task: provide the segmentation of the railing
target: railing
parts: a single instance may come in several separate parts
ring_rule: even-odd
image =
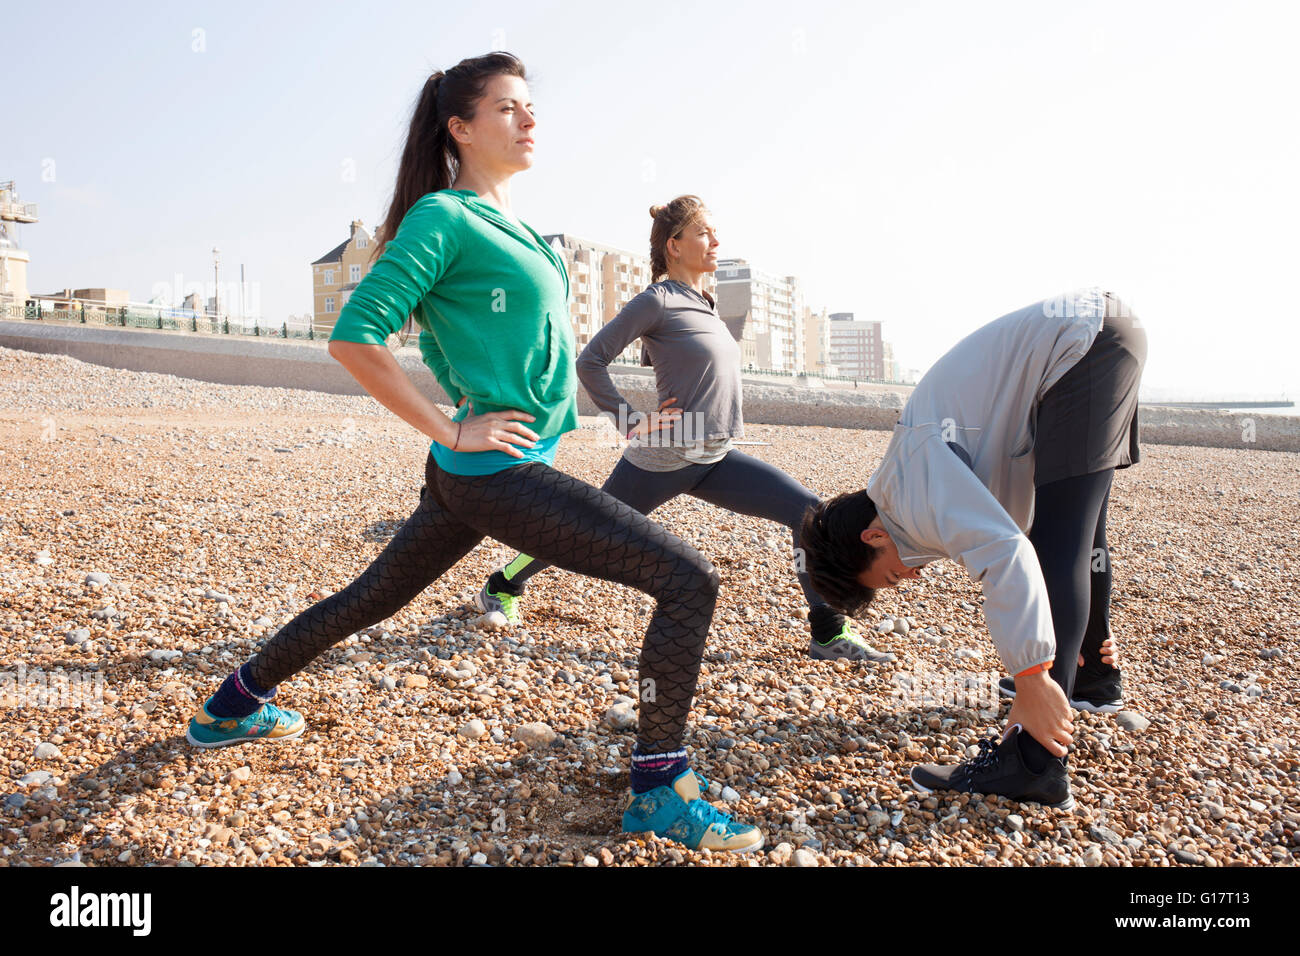
[[[50,308],[38,303],[28,306],[11,305],[0,308],[0,316],[28,320],[115,327],[195,332],[212,334],[245,335],[269,338],[314,340],[328,335],[317,336],[313,327],[291,327],[286,323],[263,325],[256,319],[251,327],[240,323],[231,324],[229,317],[220,318],[206,313],[157,307],[133,308],[129,306],[99,306],[82,303],[73,308]]]
[[[71,309],[50,308],[38,302],[31,306],[0,306],[0,317],[63,323],[249,336],[278,339],[328,340],[329,335],[326,331],[317,336],[313,327],[290,326],[286,323],[262,326],[257,319],[252,326],[231,323],[228,317],[219,319],[209,314],[160,307],[138,306],[109,307],[82,303]],[[787,370],[774,370],[747,366],[741,370],[746,374],[778,378],[812,377],[825,381],[851,382],[861,384],[907,385],[907,383],[858,377]],[[616,357],[611,364],[640,368],[640,358],[628,359]],[[413,332],[408,339],[408,346],[415,346],[417,332]]]
[[[23,217],[38,218],[37,203],[5,201],[0,203],[0,218],[18,219]]]
[[[907,383],[885,379],[873,379],[869,378],[838,375],[831,375],[814,372],[764,369],[750,365],[741,369],[744,374],[767,377],[790,378],[810,377],[825,381],[834,381],[860,384],[912,386],[916,383]],[[610,364],[640,367],[640,360],[614,358]]]

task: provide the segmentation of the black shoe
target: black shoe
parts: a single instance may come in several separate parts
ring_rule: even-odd
[[[1020,802],[1038,803],[1053,808],[1068,810],[1074,807],[1067,770],[1063,760],[1049,757],[1047,767],[1040,773],[1032,773],[1025,764],[1019,743],[1021,732],[1017,727],[1001,744],[990,738],[979,742],[979,755],[956,765],[922,765],[913,768],[910,775],[914,785],[923,792],[928,793],[938,790],[1001,795]]]
[[[1088,673],[1083,668],[1077,673],[1074,692],[1070,699],[1071,706],[1077,710],[1098,713],[1115,713],[1122,709],[1121,675],[1118,669],[1107,667],[1104,672]],[[1000,679],[998,683],[999,693],[1003,696],[1013,699],[1016,695],[1014,678],[1008,676]]]

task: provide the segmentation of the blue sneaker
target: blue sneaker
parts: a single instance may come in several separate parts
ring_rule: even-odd
[[[258,740],[278,743],[299,737],[305,731],[305,721],[300,713],[267,703],[252,715],[242,718],[222,718],[211,715],[206,701],[199,714],[195,715],[190,722],[186,736],[188,742],[195,746],[203,748],[214,748]]]
[[[625,833],[651,832],[682,844],[691,849],[705,849],[744,853],[760,849],[764,842],[763,834],[756,827],[740,824],[701,797],[701,787],[707,790],[708,782],[700,775],[688,769],[676,778],[671,786],[661,786],[646,792],[632,795],[623,815],[622,827]]]

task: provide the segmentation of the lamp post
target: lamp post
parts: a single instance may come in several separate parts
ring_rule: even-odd
[[[214,259],[214,308],[215,316],[218,322],[220,321],[219,284],[219,249],[215,246],[212,251]]]

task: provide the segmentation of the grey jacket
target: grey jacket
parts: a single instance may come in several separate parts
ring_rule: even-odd
[[[1034,503],[1034,428],[1038,407],[1045,392],[1085,355],[1100,330],[1106,312],[1101,289],[1088,289],[1040,302],[997,319],[970,334],[949,351],[924,376],[904,408],[882,462],[866,488],[905,565],[914,566],[945,557],[959,563],[983,587],[986,626],[1008,672],[1014,674],[1055,657],[1056,644],[1047,593],[1037,557],[1025,534],[1032,522]]]
[[[685,415],[665,437],[675,446],[743,435],[740,347],[717,313],[714,303],[689,287],[672,279],[652,284],[634,298],[591,339],[576,361],[578,378],[598,408],[617,422],[621,408],[626,421],[633,409],[614,386],[607,366],[632,340],[643,339],[643,365],[654,365],[659,402],[674,396]]]

